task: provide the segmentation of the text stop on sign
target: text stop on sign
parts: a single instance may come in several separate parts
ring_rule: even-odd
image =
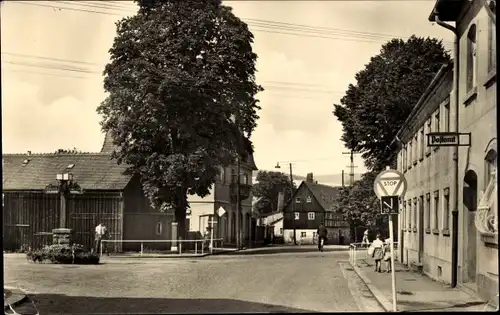
[[[398,196],[400,197],[404,195],[407,189],[407,184],[406,180],[404,176],[401,172],[392,169],[388,169],[380,173],[377,177],[374,182],[374,191],[379,199],[383,196]]]

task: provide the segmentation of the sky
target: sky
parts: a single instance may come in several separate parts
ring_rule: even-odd
[[[332,113],[334,104],[338,104],[349,84],[355,84],[354,76],[379,52],[382,44],[395,37],[406,39],[412,35],[441,38],[448,49],[452,48],[453,34],[443,28],[427,21],[435,1],[382,0],[370,1],[345,0],[341,1],[225,1],[237,16],[247,23],[255,36],[253,51],[258,54],[257,69],[257,82],[266,89],[258,95],[261,108],[258,125],[251,138],[254,144],[256,162],[259,169],[273,169],[278,161],[282,165],[292,162],[295,174],[330,174],[348,171],[349,156],[342,153],[347,151],[341,141],[342,126]],[[100,118],[95,109],[105,98],[101,73],[109,59],[108,51],[112,44],[116,31],[115,22],[121,18],[136,13],[136,4],[126,1],[47,1],[25,2],[8,0],[1,3],[2,143],[4,153],[52,152],[60,148],[96,152],[100,150],[104,137],[99,124]],[[360,156],[355,156],[356,173],[366,171]]]

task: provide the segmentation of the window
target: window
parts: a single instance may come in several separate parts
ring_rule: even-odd
[[[235,169],[231,169],[231,183],[237,183],[237,178],[236,171]]]
[[[283,234],[283,228],[280,228],[279,231],[280,234]]]
[[[466,64],[466,69],[467,73],[466,80],[466,92],[470,91],[475,85],[476,77],[476,48],[476,25],[472,24],[469,29],[467,36],[467,47],[466,51],[467,55]]]
[[[432,119],[429,119],[427,122],[426,126],[427,130],[427,134],[432,133]],[[426,149],[426,154],[430,154],[431,150],[431,147],[427,146]]]
[[[407,203],[408,207],[408,229],[411,230],[412,226],[412,208],[411,199],[409,199]]]
[[[445,132],[449,132],[450,130],[450,104],[449,102],[444,105],[444,124]]]
[[[294,214],[295,220],[299,220],[300,218],[300,212],[295,212]]]
[[[305,232],[301,232],[301,238],[305,238],[307,235],[307,233]]]
[[[411,168],[412,166],[413,150],[413,139],[411,139],[409,143],[408,161],[408,168]]]
[[[424,137],[425,139],[424,127],[422,127],[422,129],[420,131],[420,139],[419,150],[420,148],[419,158],[422,159],[424,158],[424,152],[425,142]]]
[[[424,197],[423,195],[419,197],[419,219],[425,218],[424,217],[425,214],[424,209]],[[422,221],[418,226],[424,227],[424,225]],[[423,233],[423,231],[419,231],[419,233]]]
[[[315,218],[315,212],[309,212],[308,215],[308,220],[314,220]]]
[[[445,231],[443,231],[443,233],[445,232],[449,233],[449,219],[450,211],[449,209],[450,205],[449,192],[449,188],[445,188],[443,192],[444,197],[443,212],[443,230],[447,230]]]
[[[496,55],[495,51],[496,43],[496,27],[494,23],[490,18],[488,28],[488,72],[489,72],[493,71],[496,67]]]
[[[402,224],[402,228],[405,229],[406,229],[407,224],[406,223],[406,201],[403,202]]]
[[[299,204],[301,203],[301,201],[299,197],[296,198],[296,203]]]
[[[403,155],[402,159],[403,163],[403,170],[406,171],[407,169],[407,159],[406,161],[407,155],[407,145],[404,145],[403,150]]]
[[[220,169],[219,180],[221,183],[225,183],[225,170],[223,167]]]
[[[434,232],[437,233],[439,232],[439,191],[435,191],[434,194]]]
[[[313,232],[313,238],[314,240],[317,236],[317,233],[315,232]]]
[[[307,196],[306,201],[306,203],[311,203],[312,201],[311,197],[309,196]]]
[[[241,180],[241,184],[248,185],[249,185],[249,178],[248,174],[244,173]]]
[[[435,123],[434,128],[435,132],[439,132],[440,130],[440,115],[439,110],[438,110],[435,115]]]
[[[156,226],[156,233],[157,235],[161,235],[162,233],[163,227],[161,222],[158,222]]]
[[[489,176],[488,180],[486,181],[487,185],[481,198],[479,204],[478,209],[475,215],[475,223],[476,227],[482,234],[489,235],[493,235],[498,234],[498,225],[497,202],[497,181],[496,177],[497,165],[496,161],[497,159],[497,152],[493,149],[488,151],[485,159],[486,167],[485,171]]]
[[[414,148],[414,152],[413,161],[415,165],[418,159],[418,151],[419,153],[418,144],[418,131],[414,138],[414,142],[415,144]]]
[[[430,193],[427,193],[426,196],[425,215],[426,224],[425,226],[426,232],[430,232],[431,222],[431,210],[430,197]]]

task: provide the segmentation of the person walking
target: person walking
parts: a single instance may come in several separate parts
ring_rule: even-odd
[[[321,251],[323,251],[322,243],[324,244],[325,240],[326,242],[327,231],[326,227],[321,223],[318,228],[317,230],[318,238],[318,249]]]
[[[369,247],[369,245],[370,243],[368,238],[369,232],[368,228],[367,231],[366,229],[363,235],[362,243],[362,247]]]
[[[372,257],[374,258],[375,262],[375,272],[381,272],[381,262],[384,256],[384,244],[381,239],[381,235],[377,233],[376,238],[372,243],[373,251]]]
[[[391,240],[392,239],[388,238],[385,240],[384,249],[384,255],[383,259],[386,263],[386,272],[390,273],[392,271],[392,267],[391,256],[392,255],[391,248]]]

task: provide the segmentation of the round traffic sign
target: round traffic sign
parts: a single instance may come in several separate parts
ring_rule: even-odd
[[[374,181],[374,191],[379,199],[383,196],[397,196],[401,197],[406,193],[407,187],[407,182],[403,174],[397,170],[391,169],[387,169],[378,174],[378,175]]]

